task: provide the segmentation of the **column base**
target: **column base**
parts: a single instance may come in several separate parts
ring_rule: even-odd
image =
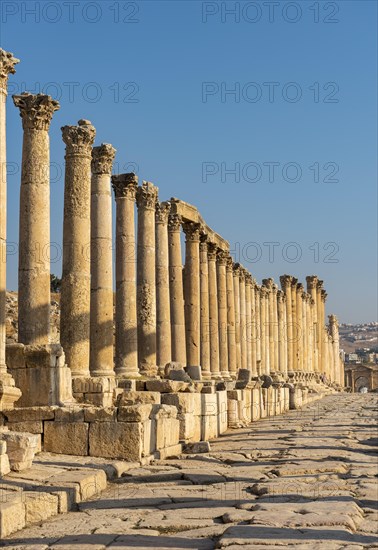
[[[72,379],[73,397],[80,403],[90,403],[96,406],[107,407],[112,406],[115,395],[115,391],[117,384],[116,380],[114,376],[108,376],[104,377],[77,377]]]

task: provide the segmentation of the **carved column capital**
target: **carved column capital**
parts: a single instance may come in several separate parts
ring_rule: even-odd
[[[126,198],[135,201],[138,184],[138,176],[134,173],[124,173],[126,174],[114,175],[111,177],[112,185],[114,191],[115,199],[122,198]]]
[[[272,289],[274,285],[274,282],[272,278],[267,278],[269,279],[263,279],[262,282],[263,286],[269,289]]]
[[[224,250],[220,249],[218,249],[217,254],[217,259],[218,265],[222,266],[226,266],[227,264],[228,256],[228,252]]]
[[[14,66],[20,62],[20,60],[14,57],[12,53],[6,51],[0,48],[0,92],[7,94],[7,87],[9,74],[14,74],[16,71]]]
[[[302,283],[297,283],[296,287],[297,295],[298,293],[301,297],[304,292],[304,288]]]
[[[324,303],[326,302],[326,299],[328,295],[326,291],[323,289],[321,289],[321,298]]]
[[[182,219],[181,215],[175,214],[169,214],[168,221],[168,228],[170,232],[180,232],[181,227],[182,223]]]
[[[218,249],[217,245],[215,243],[209,242],[208,245],[208,260],[211,261],[216,261],[217,257]]]
[[[171,205],[169,201],[165,201],[167,202],[157,202],[155,212],[155,220],[156,224],[167,225],[168,223],[168,219],[170,212]]]
[[[241,265],[238,263],[234,263],[233,267],[233,271],[235,276],[240,277]]]
[[[66,146],[66,155],[82,155],[91,157],[92,152],[92,148],[96,133],[96,131],[89,121],[83,119],[78,121],[78,126],[65,126],[61,128],[62,132],[62,138]]]
[[[158,188],[153,184],[151,182],[143,181],[142,186],[138,187],[136,197],[137,207],[142,208],[146,210],[155,210],[158,199]]]
[[[202,228],[201,224],[192,222],[184,222],[183,225],[183,230],[186,236],[186,241],[199,242],[202,229]]]
[[[34,95],[27,92],[20,95],[13,95],[13,99],[14,105],[20,109],[20,115],[22,119],[23,130],[27,129],[44,130],[48,131],[54,112],[60,109],[59,102],[53,99],[49,95],[39,94]]]
[[[286,296],[284,292],[282,291],[284,290],[277,289],[277,300],[280,302],[282,302],[286,300]]]
[[[92,152],[92,160],[91,165],[92,173],[97,174],[110,174],[112,169],[112,165],[116,154],[116,150],[113,146],[109,144],[104,143],[99,146],[93,147]]]
[[[290,287],[292,283],[293,277],[289,275],[283,275],[281,276],[280,277],[280,282],[282,289],[286,289]]]
[[[317,288],[318,278],[316,275],[311,275],[306,277],[307,284],[307,288],[310,289],[312,289]]]
[[[251,274],[247,271],[246,270],[245,277],[245,281],[246,285],[251,286],[252,286],[253,282],[253,279]]]
[[[332,325],[333,325],[338,328],[339,326],[338,318],[334,314],[330,314],[329,316],[328,314],[329,324]]]
[[[227,259],[226,268],[227,272],[233,272],[233,267],[234,265],[232,257],[229,255],[228,254]]]

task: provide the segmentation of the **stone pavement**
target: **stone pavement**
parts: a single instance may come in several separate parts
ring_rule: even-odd
[[[148,466],[128,469],[119,480],[109,484],[99,498],[80,503],[78,511],[59,516],[23,530],[2,542],[0,546],[20,550],[78,550],[167,548],[180,550],[187,549],[208,550],[219,548],[230,550],[255,550],[291,546],[295,549],[358,550],[364,548],[378,548],[377,527],[378,514],[377,419],[377,394],[339,394],[329,396],[298,411],[291,411],[283,416],[252,423],[249,428],[230,430],[211,444],[211,452],[155,462]]]

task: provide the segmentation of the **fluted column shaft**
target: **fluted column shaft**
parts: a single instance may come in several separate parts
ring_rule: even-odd
[[[274,308],[273,279],[269,278],[263,280],[263,284],[266,289],[265,295],[267,298],[268,304],[268,308],[266,314],[266,328],[267,338],[269,350],[269,354],[270,372],[273,374],[276,370],[275,360],[274,325],[275,321],[274,314]]]
[[[297,284],[296,289],[296,301],[297,323],[297,352],[298,356],[297,361],[297,371],[304,371],[303,364],[304,366],[303,345],[303,306],[302,302],[303,284]]]
[[[240,268],[239,264],[235,264],[233,268],[233,280],[234,292],[235,314],[235,335],[236,357],[236,372],[242,367],[241,358],[241,327],[240,304],[240,284],[239,280],[240,272]]]
[[[228,364],[228,344],[227,321],[227,291],[226,270],[227,258],[228,254],[224,251],[218,249],[217,260],[217,283],[218,305],[218,318],[219,340],[219,364],[221,375],[224,379],[229,379]]]
[[[50,148],[48,131],[54,112],[59,109],[59,103],[49,96],[41,94],[35,95],[25,93],[13,97],[15,106],[19,108],[24,132],[23,137],[21,183],[20,196],[19,241],[18,292],[18,341],[25,344],[48,344],[50,337],[50,182]]]
[[[227,305],[227,324],[228,346],[228,367],[229,373],[232,378],[236,378],[237,364],[236,354],[235,325],[235,302],[233,276],[233,263],[232,259],[229,255],[227,259],[226,270]]]
[[[291,305],[292,311],[291,311],[293,331],[293,371],[298,371],[299,370],[298,366],[299,362],[298,353],[298,344],[299,332],[297,312],[297,294],[296,290],[297,284],[297,279],[293,277],[291,288]]]
[[[6,105],[8,78],[10,74],[15,74],[15,66],[19,61],[10,53],[0,49],[0,377],[6,373],[5,349],[6,337],[6,250],[7,200],[7,176],[6,153]]]
[[[199,252],[200,234],[201,228],[200,224],[188,222],[183,224],[183,228],[186,236],[185,247],[185,265],[184,288],[184,301],[186,336],[186,360],[187,364],[192,366],[200,364],[200,263]]]
[[[317,300],[318,302],[317,287],[318,280],[317,276],[312,275],[306,277],[307,285],[307,292],[310,294],[311,298],[310,304],[312,320],[312,325],[311,330],[312,334],[313,362],[314,372],[321,372],[319,358],[320,360],[319,351],[319,332],[318,311],[318,307]]]
[[[280,373],[284,376],[286,376],[286,360],[285,337],[285,322],[284,309],[285,311],[284,294],[282,290],[278,290],[277,295],[277,307],[278,329],[278,369]]]
[[[183,274],[181,250],[180,231],[182,221],[181,217],[175,214],[170,214],[168,222],[169,261],[170,300],[171,324],[171,332],[172,360],[186,365],[185,323],[183,284]]]
[[[259,377],[262,373],[262,350],[261,327],[261,290],[260,286],[256,285],[255,290],[255,317],[256,351],[256,364],[257,374]]]
[[[156,274],[155,225],[155,211],[158,198],[158,188],[149,182],[143,182],[142,186],[137,189],[138,224],[137,249],[137,309],[138,331],[138,363],[140,373],[149,376],[154,376],[157,372],[156,343],[156,287],[155,278]]]
[[[168,217],[170,209],[170,204],[166,202],[157,205],[156,210],[156,304],[157,326],[157,365],[162,369],[171,359],[171,333],[170,310],[169,273],[169,257],[168,234]]]
[[[251,342],[251,359],[252,363],[251,365],[252,373],[252,377],[256,377],[258,375],[257,366],[257,333],[256,310],[256,282],[252,277],[251,282],[251,328],[250,332]]]
[[[251,326],[251,298],[252,282],[252,278],[248,272],[245,278],[245,290],[246,312],[246,322],[245,333],[246,345],[247,367],[252,373],[252,349]]]
[[[112,238],[112,212],[110,179],[112,166],[116,150],[109,144],[104,144],[93,148],[92,155],[91,209],[91,290],[90,313],[90,371],[93,376],[114,376],[113,329],[113,279]]]
[[[200,361],[202,369],[202,375],[204,379],[211,379],[210,362],[210,338],[209,315],[209,291],[208,268],[208,252],[207,235],[201,235],[200,250],[200,330],[201,338]]]
[[[217,253],[217,246],[213,243],[208,243],[208,260],[209,282],[209,317],[210,339],[210,363],[211,375],[213,379],[220,379],[219,347],[219,336],[218,311],[217,273],[216,263]]]
[[[281,287],[285,294],[286,299],[285,303],[286,309],[286,323],[285,332],[286,336],[287,348],[287,371],[294,371],[294,356],[293,331],[292,308],[291,285],[292,281],[292,277],[288,275],[284,275],[280,277]]]
[[[96,131],[89,121],[80,120],[78,126],[66,126],[62,128],[63,140],[66,145],[66,155],[64,204],[63,239],[63,256],[61,302],[61,342],[65,352],[67,364],[71,369],[73,376],[88,376],[89,372],[90,301],[90,204],[91,182],[91,159],[92,147]]]
[[[240,285],[240,330],[241,352],[241,368],[247,369],[247,350],[246,327],[246,303],[245,280],[245,271],[243,267],[240,271],[239,283]]]
[[[118,377],[133,378],[139,376],[138,363],[137,332],[136,283],[136,259],[135,224],[135,203],[138,181],[138,177],[133,173],[112,176],[112,183],[116,204],[116,301],[115,324],[115,372]]]

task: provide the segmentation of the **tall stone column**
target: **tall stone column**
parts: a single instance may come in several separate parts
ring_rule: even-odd
[[[299,331],[297,313],[297,284],[298,280],[293,276],[291,286],[291,306],[292,310],[291,314],[292,318],[293,334],[293,369],[296,373],[299,370],[298,365],[298,345]]]
[[[317,308],[317,334],[319,362],[319,369],[322,374],[326,371],[324,369],[325,365],[323,354],[325,350],[325,342],[326,340],[324,336],[325,319],[323,311],[322,298],[322,294],[323,280],[317,280],[317,286],[316,290],[317,294],[316,304]]]
[[[50,147],[48,131],[54,112],[59,109],[59,103],[49,96],[41,94],[35,95],[24,93],[20,95],[13,96],[14,105],[19,108],[24,132],[23,139],[21,185],[20,198],[19,237],[18,298],[18,341],[25,344],[48,344],[50,339],[50,178]]]
[[[314,358],[313,343],[313,325],[311,305],[312,297],[306,292],[306,314],[307,324],[306,329],[307,333],[308,351],[307,350],[308,356],[308,368],[309,372],[314,373],[314,366],[313,362]]]
[[[197,223],[187,222],[183,224],[183,229],[186,236],[185,249],[185,266],[184,289],[184,303],[186,331],[186,361],[189,366],[200,365],[200,266],[199,249],[201,226]]]
[[[314,372],[320,373],[319,352],[319,337],[318,324],[317,286],[318,280],[317,276],[313,275],[306,277],[307,285],[307,291],[311,297],[310,305],[312,317],[311,337],[313,350],[313,362]]]
[[[168,221],[169,262],[170,299],[171,329],[172,360],[182,363],[182,365],[186,366],[185,321],[183,284],[183,274],[181,248],[180,232],[182,221],[181,216],[174,214],[170,214]]]
[[[286,307],[285,302],[285,293],[281,290],[277,290],[277,307],[278,329],[278,369],[281,374],[286,377],[287,373],[287,356],[287,352],[285,346],[286,335],[285,334],[286,327],[285,318],[285,311]]]
[[[219,338],[219,363],[221,375],[225,380],[230,378],[228,366],[228,342],[227,319],[227,291],[226,268],[228,253],[222,250],[218,250],[217,257],[217,283],[218,305],[218,316]]]
[[[168,218],[170,210],[170,202],[163,202],[156,205],[156,297],[157,331],[157,364],[161,371],[167,363],[171,361],[171,332],[170,309],[169,276],[169,257],[168,234]]]
[[[239,369],[242,368],[241,357],[241,328],[240,305],[240,284],[239,280],[240,276],[240,264],[234,264],[233,269],[233,281],[234,291],[235,313],[235,335],[236,357],[236,371],[238,372]]]
[[[266,314],[266,326],[265,330],[267,337],[269,351],[270,373],[275,374],[276,370],[274,350],[274,306],[273,283],[273,279],[269,278],[270,279],[263,279],[263,285],[266,290],[265,294],[268,304],[268,308]]]
[[[210,363],[211,375],[213,379],[220,379],[221,377],[220,371],[219,350],[219,335],[218,312],[218,300],[217,277],[216,258],[217,260],[217,245],[214,243],[208,243],[208,259],[209,281],[209,317],[210,339]]]
[[[138,362],[137,327],[136,286],[136,250],[135,227],[135,203],[138,184],[138,178],[133,172],[119,175],[113,175],[111,179],[116,203],[116,295],[115,328],[115,374],[121,378],[134,378],[139,376]]]
[[[261,328],[261,287],[256,284],[255,289],[255,317],[256,351],[256,361],[257,375],[260,376],[262,375],[262,351]]]
[[[309,372],[308,355],[308,337],[307,322],[308,324],[307,315],[307,294],[303,291],[301,295],[302,303],[302,338],[303,360],[303,372]]]
[[[328,316],[329,322],[329,327],[332,340],[333,358],[333,373],[335,382],[343,386],[344,386],[342,373],[342,369],[340,367],[340,360],[339,337],[339,325],[337,317],[332,314]]]
[[[15,388],[15,384],[13,379],[7,371],[5,356],[6,334],[6,327],[5,323],[6,317],[6,235],[7,213],[7,178],[6,151],[6,109],[7,87],[9,74],[15,74],[15,65],[20,62],[11,53],[7,52],[0,48],[0,411],[13,408],[15,401],[20,397],[21,393],[19,389]]]
[[[241,351],[241,368],[247,369],[247,349],[246,326],[246,303],[245,280],[245,276],[246,272],[244,268],[241,268],[239,276],[240,292],[240,329]]]
[[[207,235],[202,234],[200,238],[200,331],[201,335],[200,358],[200,362],[202,369],[202,375],[205,380],[211,379],[210,362],[210,343],[209,310],[209,290],[208,267],[208,250]]]
[[[110,144],[104,144],[93,148],[92,153],[91,213],[91,290],[90,313],[90,371],[92,376],[114,376],[113,329],[113,283],[112,232],[112,217],[111,188],[110,181],[112,166],[116,151]]]
[[[258,373],[257,368],[257,334],[256,311],[256,281],[251,276],[251,329],[250,333],[251,339],[251,354],[252,366],[251,364],[252,372],[252,377],[257,377]]]
[[[294,356],[293,333],[292,304],[291,287],[293,277],[288,275],[284,275],[280,277],[281,287],[285,294],[286,300],[286,325],[285,330],[287,345],[287,368],[291,373],[294,369]]]
[[[245,334],[247,353],[246,351],[247,361],[247,366],[248,370],[252,373],[252,348],[251,325],[251,314],[252,316],[251,307],[251,303],[252,281],[252,276],[247,272],[245,276],[245,289],[246,311],[246,315],[245,317],[246,321]]]
[[[155,213],[158,196],[158,188],[151,183],[144,181],[141,187],[137,188],[138,225],[137,248],[137,309],[138,331],[138,360],[140,373],[149,376],[155,376],[157,372],[156,343],[156,287],[155,278],[156,274],[155,226]]]
[[[63,126],[62,131],[63,140],[66,145],[66,156],[64,202],[62,282],[61,297],[61,318],[60,322],[61,336],[61,343],[64,349],[67,363],[74,377],[84,377],[89,375],[90,300],[90,206],[91,184],[91,161],[92,147],[95,136],[95,129],[88,120],[80,120],[77,126]]]
[[[233,261],[230,255],[227,257],[226,272],[227,304],[227,324],[228,346],[228,367],[231,378],[236,378],[237,365],[236,352],[236,345],[235,334],[236,330],[235,323],[235,302],[233,278]]]
[[[303,311],[302,296],[304,289],[302,283],[297,283],[296,288],[296,300],[297,322],[297,352],[298,356],[297,365],[297,370],[301,372],[305,371],[304,370],[303,341]]]

